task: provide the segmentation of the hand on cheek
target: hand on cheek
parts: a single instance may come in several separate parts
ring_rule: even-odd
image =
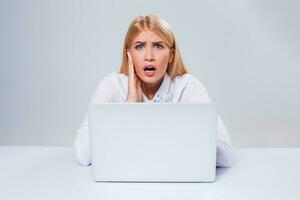
[[[142,100],[142,95],[141,82],[139,78],[137,76],[135,72],[135,70],[130,53],[127,49],[128,61],[128,93],[125,102],[141,102]]]

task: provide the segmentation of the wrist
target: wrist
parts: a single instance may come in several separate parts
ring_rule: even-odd
[[[136,102],[138,101],[134,98],[126,98],[125,102],[127,103],[131,103]]]

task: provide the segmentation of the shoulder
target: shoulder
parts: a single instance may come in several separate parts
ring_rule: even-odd
[[[201,82],[194,76],[190,74],[183,74],[185,75],[177,76],[174,78],[175,92],[175,101],[182,102],[195,102],[210,101],[205,88]]]
[[[127,84],[128,80],[128,76],[127,75],[123,73],[119,73],[115,72],[114,75],[114,79],[115,77],[116,81],[118,81],[122,84]]]
[[[205,88],[201,82],[200,83],[199,79],[192,75],[188,73],[185,73],[187,74],[176,76],[174,79],[175,86],[176,85],[180,87],[180,86],[186,89],[197,89],[198,91],[201,90],[205,90]]]
[[[111,72],[105,75],[101,78],[100,79],[97,83],[96,88],[95,95],[101,95],[99,94],[104,93],[110,96],[115,94],[117,90],[115,89],[117,88],[115,82],[116,76],[117,78],[117,73],[115,72]]]
[[[98,84],[98,88],[100,86],[104,87],[112,84],[113,82],[113,77],[115,76],[114,73],[116,72],[112,72],[107,74],[103,76],[101,76],[103,77],[99,79],[101,80],[99,80],[97,86]]]
[[[113,94],[114,98],[114,100],[118,101],[119,97],[116,96],[120,96],[122,100],[123,99],[126,97],[127,91],[128,81],[128,77],[127,75],[123,73],[119,73],[115,71],[104,76],[100,81],[98,85],[98,88],[105,88],[106,91]]]
[[[115,102],[122,101],[126,96],[126,87],[128,83],[128,80],[126,80],[126,76],[125,74],[121,74],[115,71],[113,71],[103,76],[98,82],[92,100],[92,102]]]
[[[124,81],[127,81],[127,76],[125,74],[121,74],[114,71],[112,72],[111,72],[105,75],[99,80],[97,85],[100,87],[104,87],[104,88],[113,86],[117,86],[115,85]]]

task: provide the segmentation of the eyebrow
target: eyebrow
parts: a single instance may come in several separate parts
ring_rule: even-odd
[[[164,43],[163,41],[155,41],[157,42],[152,42],[153,44]],[[144,44],[147,42],[137,41],[133,44],[141,43]]]

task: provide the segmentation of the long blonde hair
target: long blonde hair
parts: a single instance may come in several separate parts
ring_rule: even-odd
[[[175,76],[180,75],[187,73],[187,69],[180,54],[176,40],[170,26],[166,21],[159,17],[154,15],[149,15],[145,16],[140,16],[134,19],[131,23],[128,30],[124,41],[123,50],[123,54],[122,63],[120,68],[119,73],[128,73],[128,60],[126,51],[131,45],[135,37],[141,32],[145,30],[149,30],[154,32],[159,35],[174,54],[172,61],[168,66],[167,71],[168,75],[173,79]]]

